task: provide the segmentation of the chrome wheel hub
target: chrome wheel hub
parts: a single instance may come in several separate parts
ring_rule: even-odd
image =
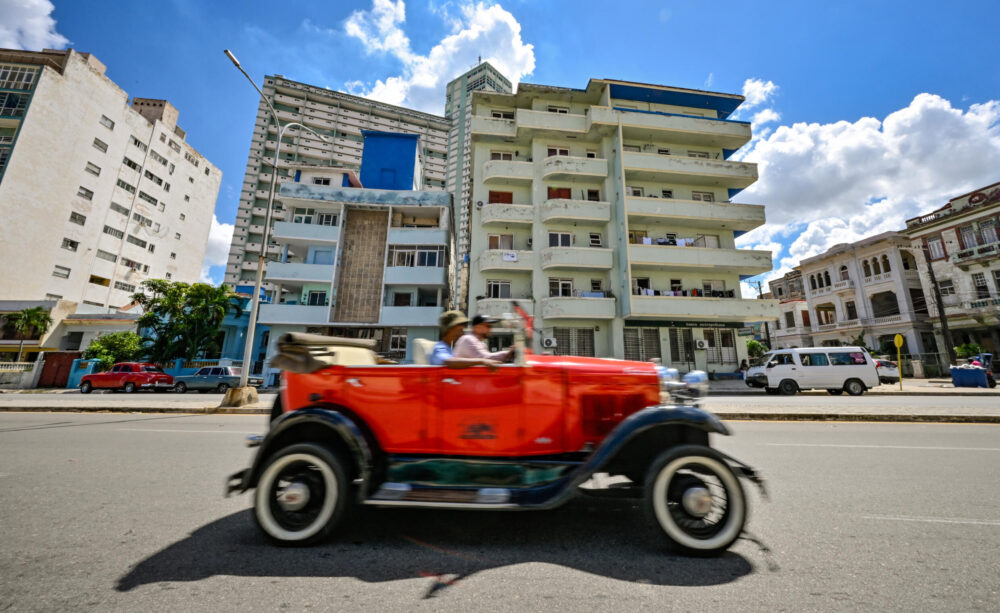
[[[308,504],[310,497],[310,492],[309,488],[306,484],[299,482],[293,482],[284,488],[278,495],[278,502],[282,509],[286,511],[298,511],[304,508]]]
[[[689,487],[684,493],[682,497],[682,505],[685,511],[692,516],[701,518],[706,516],[712,510],[712,496],[710,492],[706,487]]]

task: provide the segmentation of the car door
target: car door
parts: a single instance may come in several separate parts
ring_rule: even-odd
[[[495,372],[480,366],[462,369],[435,368],[437,388],[437,404],[435,427],[440,453],[459,455],[513,455],[523,448],[524,426],[524,393],[522,381],[525,367],[518,365],[502,365]]]
[[[767,366],[766,371],[768,379],[768,387],[777,388],[782,380],[789,379],[795,380],[798,384],[798,370],[799,366],[792,352],[785,352],[779,351],[773,353]]]
[[[111,388],[116,387],[115,382],[122,365],[115,365],[107,372],[96,374],[89,379],[93,388]]]
[[[837,388],[842,385],[834,382],[832,374],[834,370],[830,366],[827,354],[823,351],[800,351],[798,355],[801,367],[798,372],[798,380],[800,389],[819,388]]]
[[[185,383],[189,389],[201,389],[205,388],[207,384],[205,383],[211,368],[205,367],[200,369],[193,374],[185,378]]]
[[[429,431],[428,416],[431,407],[436,404],[435,389],[428,384],[431,379],[428,373],[436,368],[420,366],[400,366],[381,365],[377,366],[350,366],[320,371],[319,375],[325,377],[343,377],[342,385],[334,382],[329,385],[339,388],[347,408],[360,418],[371,430],[381,448],[389,453],[433,453],[439,450]]]

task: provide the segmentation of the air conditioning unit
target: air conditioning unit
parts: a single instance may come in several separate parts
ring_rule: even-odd
[[[479,209],[481,209],[484,205],[483,201],[477,201],[476,206]]]
[[[699,339],[694,340],[695,349],[700,350],[706,350],[709,348],[707,340]]]
[[[542,341],[543,348],[557,348],[557,342],[555,338],[544,338]]]

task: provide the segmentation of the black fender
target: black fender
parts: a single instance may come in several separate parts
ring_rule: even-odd
[[[357,472],[355,476],[362,484],[358,495],[362,500],[367,494],[366,489],[370,483],[373,460],[372,448],[358,423],[348,415],[334,407],[312,407],[285,413],[273,421],[269,431],[261,443],[250,467],[230,477],[227,487],[227,495],[232,492],[243,493],[256,485],[263,470],[263,463],[275,452],[291,444],[302,442],[330,443],[346,452],[354,463]]]

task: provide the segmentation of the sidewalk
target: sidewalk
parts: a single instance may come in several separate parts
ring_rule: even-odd
[[[1000,397],[1000,385],[996,388],[974,388],[962,387],[956,388],[949,379],[904,379],[901,391],[899,383],[891,384],[882,384],[867,391],[864,395],[915,396],[933,395],[952,396],[995,396]],[[713,396],[766,395],[763,389],[748,387],[743,380],[709,381],[709,394]],[[824,389],[798,392],[803,395],[828,395]]]

